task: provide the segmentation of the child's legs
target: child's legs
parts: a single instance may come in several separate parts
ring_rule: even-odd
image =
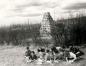
[[[29,62],[30,58],[29,60],[29,56],[27,56],[26,58],[25,56],[26,62]]]

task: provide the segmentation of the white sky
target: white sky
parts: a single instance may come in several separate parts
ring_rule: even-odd
[[[49,12],[50,12],[53,18],[56,19],[58,18],[56,17],[59,17],[64,16],[65,18],[65,14],[68,14],[66,13],[73,11],[71,12],[76,12],[83,9],[86,9],[86,0],[0,0],[0,26],[3,25],[7,25],[19,23],[27,23],[29,21],[31,23],[37,23],[41,22],[43,13],[48,11]]]

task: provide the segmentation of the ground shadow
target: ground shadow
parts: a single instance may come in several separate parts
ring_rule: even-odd
[[[81,61],[86,60],[86,59],[81,57],[79,58],[74,62],[77,63]]]

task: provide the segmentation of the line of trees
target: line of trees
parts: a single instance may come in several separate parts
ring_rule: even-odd
[[[65,46],[74,45],[81,45],[86,43],[86,16],[82,15],[77,15],[77,17],[73,18],[73,17],[66,19],[57,20],[55,23],[54,28],[52,30],[52,35],[55,41],[55,45]]]
[[[31,38],[32,40],[38,37],[40,33],[39,34],[40,24],[16,24],[18,25],[13,25],[6,27],[1,27],[0,30],[0,43],[1,45],[5,44],[9,45],[10,44],[14,45],[18,45],[22,44],[22,41],[27,41],[25,40],[30,41]],[[30,40],[27,40],[28,39]]]
[[[54,40],[54,44],[56,45],[65,46],[74,45],[78,45],[85,44],[86,42],[86,16],[80,15],[79,14],[76,18],[70,17],[72,18],[58,20],[54,22],[53,27],[53,29],[51,31],[51,35],[53,36]],[[18,24],[16,25],[12,25],[7,27],[5,26],[6,27],[1,27],[0,30],[0,45],[6,44],[9,45],[9,44],[14,45],[22,45],[26,43],[23,43],[28,41],[28,44],[32,42],[36,44],[41,45],[48,44],[46,43],[47,41],[44,43],[43,42],[45,41],[41,40],[40,35],[40,30],[39,32],[40,28],[41,25],[39,24]]]

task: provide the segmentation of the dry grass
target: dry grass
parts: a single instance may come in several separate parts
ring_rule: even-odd
[[[46,64],[40,65],[28,63],[29,64],[26,63],[24,57],[25,47],[20,47],[6,46],[0,46],[0,66],[64,66],[62,65],[67,66],[86,66],[85,62],[86,64],[86,60],[83,60],[76,63],[70,64],[63,62],[55,64]],[[84,52],[86,52],[86,49],[84,49]],[[86,56],[82,56],[85,58],[86,58]]]

